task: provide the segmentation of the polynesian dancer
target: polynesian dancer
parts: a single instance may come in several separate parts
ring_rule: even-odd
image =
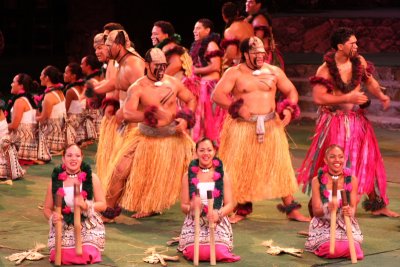
[[[178,80],[171,76],[165,75],[166,61],[165,56],[159,48],[152,48],[145,55],[147,75],[137,80],[129,89],[127,101],[123,109],[125,121],[138,123],[138,127],[133,130],[129,139],[129,143],[123,143],[113,163],[113,171],[109,179],[109,184],[107,192],[107,210],[102,215],[106,218],[111,219],[119,215],[120,209],[119,205],[127,210],[138,212],[132,216],[138,218],[149,216],[155,213],[159,213],[172,206],[178,199],[181,187],[181,178],[192,157],[193,149],[193,141],[186,133],[186,129],[194,126],[194,116],[193,111],[196,104],[195,98],[185,86]],[[177,112],[177,98],[185,103],[187,109]]]
[[[182,181],[181,204],[181,210],[186,216],[181,232],[179,241],[178,250],[182,252],[185,258],[193,261],[195,253],[195,226],[194,213],[196,208],[201,210],[201,214],[199,222],[200,227],[199,236],[199,261],[210,261],[210,231],[213,230],[215,238],[215,255],[217,261],[226,262],[231,262],[240,261],[240,256],[232,254],[233,246],[233,235],[232,228],[227,216],[233,211],[234,205],[232,195],[232,186],[227,174],[225,173],[222,161],[216,157],[216,147],[214,142],[207,138],[204,138],[196,143],[196,153],[197,159],[191,161],[188,169],[188,173],[184,175]],[[214,200],[213,207],[207,206],[207,191],[211,190]],[[195,196],[196,189],[200,195],[197,202]],[[212,223],[216,227],[211,227]]]
[[[291,120],[299,117],[300,110],[297,104],[298,94],[295,87],[280,68],[264,63],[265,51],[264,46],[261,40],[256,36],[243,40],[240,46],[244,60],[239,65],[229,68],[224,74],[214,90],[213,100],[224,109],[228,109],[229,113],[225,121],[221,135],[220,155],[232,180],[234,199],[238,204],[236,213],[231,222],[236,222],[243,219],[252,212],[252,202],[265,199],[282,198],[283,203],[278,206],[279,210],[286,213],[288,218],[300,221],[309,221],[309,218],[303,216],[298,210],[302,206],[294,200],[293,195],[298,189],[289,153],[289,147],[284,128]],[[275,94],[279,90],[286,96],[285,100],[276,106],[275,101]]]
[[[49,223],[50,228],[48,241],[48,245],[50,252],[49,262],[54,262],[56,257],[55,245],[55,226],[57,222],[61,220],[63,226],[61,246],[61,253],[62,265],[67,265],[80,264],[80,265],[97,263],[102,261],[101,253],[104,249],[105,243],[105,228],[99,213],[106,208],[105,198],[99,178],[93,173],[89,164],[83,162],[83,155],[82,150],[74,144],[66,147],[63,153],[62,160],[63,164],[54,168],[51,176],[51,180],[47,189],[43,213]],[[81,217],[82,227],[81,231],[82,247],[82,254],[78,255],[75,248],[74,217],[75,205],[79,205],[81,212]],[[54,209],[55,199],[58,195],[62,196],[62,218]],[[81,195],[74,199],[74,186],[79,185]]]
[[[112,133],[111,130],[102,133],[110,133],[110,137],[103,135],[104,138],[111,138],[106,144],[102,143],[96,159],[100,159],[99,164],[99,169],[102,173],[102,184],[106,190],[109,178],[114,170],[115,165],[112,165],[118,154],[123,153],[120,148],[131,143],[133,133],[137,125],[124,120],[123,107],[126,100],[128,87],[132,84],[139,78],[144,75],[145,64],[143,59],[132,47],[128,34],[122,30],[113,30],[107,34],[105,45],[100,49],[107,49],[104,52],[108,51],[109,46],[114,46],[117,48],[111,50],[108,54],[110,58],[107,67],[106,79],[98,82],[92,78],[88,83],[87,92],[92,92],[98,94],[103,94],[107,93],[107,97],[103,104],[105,112],[105,116],[111,116],[109,127],[117,130]],[[119,104],[114,98],[118,95]],[[124,169],[124,173],[129,172],[129,170]],[[98,55],[102,51],[96,50]],[[114,148],[109,150],[106,148]],[[103,154],[108,152],[108,155]]]
[[[312,179],[312,210],[313,218],[310,223],[309,230],[309,234],[305,246],[306,250],[312,252],[318,256],[328,258],[340,258],[345,257],[350,258],[351,254],[350,252],[351,246],[350,241],[346,233],[346,226],[344,215],[350,217],[351,237],[354,241],[355,250],[357,259],[363,259],[364,255],[361,246],[363,240],[363,236],[355,216],[357,201],[357,194],[358,182],[357,178],[351,175],[351,170],[345,167],[345,159],[343,149],[339,146],[334,144],[327,147],[324,153],[324,162],[326,165],[318,171],[318,175]],[[337,193],[337,203],[332,202],[333,178],[337,178],[338,191],[345,191],[346,195],[350,205],[344,206],[342,204],[341,194]],[[332,212],[338,210],[335,223],[335,232],[334,251],[330,254],[331,224],[331,220]]]
[[[118,90],[113,89],[109,92],[107,92],[105,97],[102,102],[101,109],[103,116],[100,128],[100,132],[96,155],[96,172],[101,178],[102,185],[104,190],[106,189],[107,182],[105,178],[109,162],[114,154],[112,151],[117,147],[116,142],[118,136],[117,131],[118,125],[115,114],[119,107]],[[115,79],[117,70],[115,66],[116,61],[109,58],[109,53],[108,48],[105,43],[107,36],[102,33],[99,33],[94,37],[93,44],[97,58],[103,64],[102,68],[105,69],[105,73],[104,82]]]
[[[10,136],[8,133],[8,126],[5,114],[4,114],[3,110],[5,110],[5,104],[3,100],[0,100],[0,161],[0,178],[1,180],[5,179],[7,181],[1,181],[0,184],[5,184],[12,185],[12,180],[19,179],[17,178],[22,178],[25,172],[20,165],[18,161],[17,152],[15,145],[11,140]]]
[[[42,70],[40,77],[41,85],[46,87],[44,94],[37,98],[38,102],[38,107],[39,113],[35,119],[39,122],[39,126],[45,135],[50,153],[58,155],[64,150],[66,142],[65,127],[66,110],[65,103],[65,98],[63,92],[63,86],[61,82],[62,76],[61,72],[55,67],[49,65]]]
[[[387,180],[383,161],[372,125],[366,116],[366,112],[364,108],[368,106],[370,101],[361,89],[362,81],[370,92],[380,100],[385,110],[390,106],[390,98],[381,91],[379,84],[371,74],[371,67],[362,56],[358,55],[357,39],[353,30],[348,28],[338,28],[334,33],[331,39],[333,51],[328,52],[324,57],[324,62],[317,71],[316,76],[309,78],[313,88],[314,102],[320,106],[315,133],[307,155],[298,171],[298,182],[303,185],[303,191],[310,192],[311,179],[317,174],[318,170],[323,164],[323,151],[331,144],[337,144],[343,147],[346,160],[346,165],[359,180],[358,195],[367,194],[368,198],[363,204],[364,208],[376,215],[384,215],[397,218],[399,214],[388,209],[389,200],[387,194]],[[343,78],[349,82],[344,83]]]
[[[196,124],[192,130],[192,137],[196,142],[204,136],[217,141],[219,140],[219,135],[226,112],[211,102],[211,94],[221,76],[221,68],[223,52],[219,47],[220,37],[218,34],[213,32],[213,21],[204,18],[197,21],[194,27],[194,41],[191,47],[190,52],[193,62],[193,76],[185,80],[185,84],[193,94],[197,97],[196,118]]]
[[[39,154],[39,148],[38,125],[36,118],[37,106],[31,93],[31,92],[36,90],[40,85],[27,74],[23,73],[20,73],[15,76],[11,85],[11,92],[13,96],[9,101],[7,110],[9,123],[8,127],[12,139],[18,140],[18,159],[22,165],[43,164],[51,159],[50,153],[47,149],[44,157]]]

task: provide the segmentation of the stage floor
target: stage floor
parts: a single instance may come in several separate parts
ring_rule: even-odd
[[[254,213],[246,220],[233,225],[234,239],[234,253],[241,256],[241,261],[234,263],[224,263],[223,266],[252,266],[350,266],[351,262],[345,259],[329,260],[319,258],[308,252],[303,252],[303,257],[299,258],[285,254],[277,256],[273,256],[266,253],[266,248],[260,244],[264,241],[272,239],[277,246],[304,249],[305,237],[297,234],[298,231],[308,231],[308,223],[289,221],[274,207],[281,202],[277,199],[255,203],[254,208]],[[43,204],[46,188],[54,165],[60,163],[60,155],[47,165],[29,167],[26,177],[22,180],[14,182],[12,186],[0,185],[0,266],[14,266],[14,263],[8,261],[4,257],[14,253],[33,248],[35,242],[47,244],[48,226],[42,212],[38,206]],[[130,218],[131,214],[126,212],[117,219],[117,224],[106,224],[106,248],[103,254],[103,262],[92,266],[152,266],[141,259],[146,256],[145,250],[151,247],[155,247],[164,254],[181,256],[179,262],[168,262],[168,266],[192,266],[192,262],[187,261],[176,250],[176,246],[166,247],[166,242],[179,234],[184,217],[177,203],[163,214],[138,220]],[[400,259],[400,218],[373,217],[359,207],[357,215],[364,237],[363,249],[365,256],[364,260],[358,262],[358,266],[396,266]],[[400,213],[400,182],[399,171],[400,155],[399,132],[379,128],[375,128],[387,170],[388,178],[388,193],[391,203],[389,207],[395,211]],[[310,143],[309,137],[313,134],[313,122],[303,123],[288,127],[288,133],[295,143],[291,142],[294,168],[298,167],[304,157]],[[307,213],[308,196],[298,191],[295,196],[299,202],[303,205],[302,212]],[[86,159],[89,163],[94,164],[95,144],[84,150]],[[46,258],[37,262],[25,261],[20,266],[51,266]],[[208,266],[209,262],[204,262],[199,266]],[[43,253],[48,254],[47,248]]]

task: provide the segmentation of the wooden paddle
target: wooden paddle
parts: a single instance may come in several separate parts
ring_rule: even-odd
[[[216,265],[216,260],[215,241],[215,226],[214,222],[209,222],[210,242],[210,265]],[[213,197],[213,192],[212,190],[208,190],[207,192],[208,206],[208,215],[212,217],[214,200]]]
[[[346,232],[349,244],[349,247],[351,259],[352,264],[357,263],[357,257],[355,247],[354,240],[352,232],[352,227],[351,222],[349,216],[344,216],[344,218],[346,226]],[[342,206],[348,206],[349,204],[347,199],[347,195],[345,190],[343,190],[341,191],[342,201]]]
[[[80,185],[77,183],[75,183],[74,186],[74,226],[75,246],[75,250],[77,255],[82,255],[82,239],[81,232],[82,228],[81,221],[81,209],[79,205],[77,203],[79,198],[81,194],[80,189]]]
[[[338,177],[340,176],[332,176],[332,203],[334,204],[334,208],[331,212],[330,229],[330,254],[333,255],[335,251],[335,239],[336,229],[336,225],[337,201],[337,191]]]
[[[61,266],[61,262],[62,258],[61,259],[62,241],[62,221],[61,219],[56,222],[55,229],[55,250],[56,254],[55,255],[55,266]],[[60,195],[56,194],[55,209],[56,213],[57,213],[59,218],[61,218],[62,214],[61,210],[62,208],[62,201],[63,197]]]
[[[194,255],[193,262],[194,266],[198,266],[199,264],[199,248],[200,228],[200,207],[197,205],[199,197],[199,189],[196,189],[195,200],[195,227],[194,246]]]

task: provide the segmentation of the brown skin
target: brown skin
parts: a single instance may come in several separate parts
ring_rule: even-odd
[[[247,38],[251,37],[254,33],[253,28],[251,24],[244,20],[242,21],[236,21],[231,24],[229,28],[227,28],[224,32],[224,38],[228,40],[230,40],[235,39],[240,41],[240,42]],[[223,59],[224,65],[230,66],[232,65],[234,60],[240,60],[241,56],[241,53],[239,49],[236,45],[229,45],[226,49],[224,54],[224,58]]]
[[[245,53],[247,63],[242,63],[227,70],[218,83],[212,96],[212,100],[226,110],[233,103],[228,94],[233,94],[233,102],[242,97],[244,104],[238,113],[245,119],[250,118],[252,114],[266,114],[275,110],[275,95],[278,89],[293,103],[297,103],[298,99],[298,94],[294,86],[281,69],[263,62],[263,55],[260,54],[256,55]],[[261,71],[265,71],[266,74],[262,74],[258,76],[253,75],[253,70],[248,67],[255,58]],[[284,116],[283,123],[285,127],[291,121],[291,112],[288,110],[284,110]]]
[[[339,106],[342,111],[351,110],[356,105],[364,104],[368,99],[364,92],[361,91],[361,85],[358,86],[350,92],[345,94],[336,88],[333,89],[333,93],[328,93],[328,88],[317,83],[313,88],[313,96],[314,102],[318,105],[328,106],[332,105]],[[351,36],[344,44],[339,44],[337,47],[337,51],[335,55],[335,60],[341,77],[344,82],[349,82],[352,77],[352,68],[350,60],[351,55],[357,54],[358,47],[357,44],[357,40],[355,36]],[[388,109],[390,105],[390,98],[381,91],[380,86],[376,79],[371,75],[364,83],[367,90],[381,101],[384,110]],[[332,78],[325,62],[318,69],[316,75],[332,81]],[[390,217],[399,217],[400,214],[392,211],[386,207],[371,213],[375,215],[382,215]],[[366,60],[360,55],[361,63],[366,69],[367,65]],[[375,197],[374,193],[373,193],[368,196],[372,199],[376,198]]]
[[[152,63],[146,63],[149,77],[145,76],[140,79],[129,88],[127,100],[123,110],[125,119],[131,122],[144,122],[144,111],[151,106],[157,107],[157,112],[158,122],[157,127],[161,127],[169,124],[174,120],[178,121],[177,130],[179,132],[185,131],[187,127],[187,122],[181,118],[175,119],[177,107],[177,98],[183,101],[190,110],[194,111],[196,104],[196,100],[192,93],[177,79],[165,74],[161,80],[163,85],[158,87],[154,85],[155,78],[149,69],[154,70],[156,64]],[[173,94],[166,103],[162,104],[159,101],[168,94],[172,90]]]
[[[82,152],[78,146],[74,145],[69,147],[65,152],[65,155],[61,158],[66,167],[66,171],[69,173],[75,173],[79,171],[83,158]],[[94,198],[93,203],[95,212],[103,212],[106,208],[106,203],[104,194],[101,185],[99,178],[94,174],[92,174],[93,190]],[[43,213],[47,220],[52,219],[52,223],[55,224],[57,221],[62,219],[54,209],[54,202],[52,194],[52,181],[50,181],[47,190],[45,200]],[[76,205],[79,205],[82,211],[86,211],[88,209],[88,205],[85,201],[82,196],[79,196]],[[74,186],[75,183],[80,184],[79,180],[72,178],[68,178],[64,182],[64,187]]]
[[[8,125],[9,132],[17,129],[20,123],[23,116],[23,113],[28,111],[31,109],[27,102],[27,101],[22,98],[19,98],[14,102],[12,116],[11,121]],[[13,80],[11,84],[11,94],[17,95],[18,94],[23,90],[24,90],[23,85],[18,83],[18,79],[19,77],[20,76],[16,75]]]
[[[184,214],[192,213],[193,214],[196,207],[198,207],[201,211],[201,201],[196,201],[196,198],[192,198],[190,201],[189,193],[188,174],[185,174],[182,180],[181,203],[181,209]],[[216,153],[216,151],[209,140],[205,140],[199,144],[197,149],[196,154],[199,160],[199,165],[203,167],[208,167],[212,166],[212,160]],[[234,206],[232,194],[232,186],[227,174],[225,172],[224,179],[224,197],[223,201],[224,205],[220,210],[221,216],[226,216],[230,214],[233,210]],[[199,183],[206,182],[213,182],[213,176],[215,171],[214,167],[210,167],[210,172],[206,173],[199,172],[197,176]],[[211,217],[207,216],[209,221],[212,222],[217,223],[219,219],[218,210],[213,210]]]
[[[326,87],[318,84],[313,87],[313,98],[315,103],[319,105],[338,105],[344,110],[351,110],[354,105],[359,105],[365,103],[368,99],[364,92],[361,92],[361,85],[357,86],[354,90],[346,94],[342,93],[338,88],[334,88],[333,93],[329,93]],[[338,49],[335,55],[335,58],[340,75],[343,81],[348,82],[352,79],[352,69],[350,59],[351,54],[357,53],[357,39],[352,35],[349,40],[343,44],[338,44]],[[382,93],[379,84],[373,76],[370,76],[364,84],[369,91],[381,101],[384,109],[386,110],[390,105],[390,98]],[[332,81],[332,78],[325,62],[318,69],[316,75]],[[366,68],[367,64],[364,58],[360,56],[362,65]]]
[[[208,65],[203,67],[197,66],[193,66],[193,73],[200,76],[205,80],[218,80],[220,77],[220,75],[222,60],[220,57],[212,57]],[[198,22],[195,25],[193,32],[195,41],[199,41],[207,37],[211,34],[211,28],[205,28],[202,23]],[[217,51],[220,49],[217,43],[210,41],[207,47],[206,53],[211,53],[209,52]]]
[[[270,65],[264,62],[265,53],[257,53],[255,54],[246,52],[244,54],[246,62],[230,68],[225,72],[217,84],[212,96],[212,100],[224,109],[228,109],[232,102],[241,98],[245,101],[238,114],[244,119],[248,119],[254,114],[267,114],[275,110],[275,95],[278,89],[293,103],[298,103],[298,94],[292,82],[287,77],[283,71],[278,67]],[[296,209],[286,216],[292,220],[303,221],[308,221],[311,219],[304,216]],[[288,125],[291,119],[291,112],[286,109],[283,112],[284,117],[282,121],[283,126]],[[293,199],[292,195],[282,198],[284,205],[290,204]],[[237,215],[230,220],[233,224],[245,218],[243,216]],[[253,70],[248,66],[254,66],[251,68],[257,68],[263,73],[260,75],[253,75]],[[233,101],[230,96],[233,95]]]
[[[344,179],[343,170],[345,161],[343,152],[340,148],[334,147],[326,153],[324,161],[328,167],[329,173],[339,175],[337,190],[344,190]],[[320,185],[318,177],[314,177],[312,181],[312,202],[313,212],[314,216],[319,217],[324,217],[323,206],[320,195]],[[353,176],[352,179],[352,190],[350,194],[349,205],[344,207],[343,208],[343,215],[348,216],[354,217],[357,204],[357,198],[358,182],[357,178]],[[328,205],[328,210],[331,212],[338,209],[337,203],[330,202]],[[328,178],[327,189],[332,191],[332,184],[333,184],[331,175],[325,174]]]

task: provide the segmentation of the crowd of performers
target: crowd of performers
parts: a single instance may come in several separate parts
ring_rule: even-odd
[[[253,211],[252,203],[260,200],[282,198],[278,208],[288,219],[306,222],[311,220],[306,249],[322,257],[350,257],[345,218],[350,218],[353,246],[358,259],[364,258],[361,248],[362,234],[355,218],[357,205],[364,194],[368,195],[362,206],[375,215],[399,216],[388,208],[386,177],[382,159],[372,126],[365,115],[369,100],[361,89],[362,84],[388,108],[390,101],[372,75],[372,68],[358,52],[356,34],[349,28],[336,28],[331,39],[332,48],[324,57],[324,62],[310,80],[315,103],[320,106],[313,142],[302,165],[296,172],[293,168],[284,126],[299,117],[298,94],[295,87],[285,74],[283,61],[273,39],[271,21],[265,10],[253,12],[249,9],[260,1],[248,0],[246,6],[249,18],[240,17],[234,4],[229,2],[223,6],[222,12],[226,25],[222,41],[209,19],[199,19],[194,26],[194,41],[190,49],[181,46],[179,37],[170,21],[156,21],[151,32],[152,48],[142,57],[135,49],[122,25],[115,23],[106,24],[103,32],[97,34],[93,41],[96,57],[88,55],[80,62],[66,65],[64,75],[54,66],[45,67],[40,76],[40,85],[46,88],[41,95],[31,95],[39,87],[28,74],[18,73],[11,83],[12,98],[3,104],[0,113],[1,150],[0,157],[0,176],[13,180],[25,175],[21,165],[47,163],[56,155],[62,153],[62,164],[53,170],[44,205],[44,213],[50,224],[49,247],[52,261],[62,260],[62,264],[83,264],[99,262],[105,241],[104,223],[109,223],[119,216],[122,209],[133,212],[133,219],[160,214],[180,200],[182,212],[186,215],[180,237],[178,249],[188,260],[211,260],[209,235],[213,234],[215,258],[219,261],[233,262],[241,259],[233,253],[232,224],[244,219]],[[293,197],[299,186],[312,195],[309,206],[311,218],[300,213],[300,205]],[[83,148],[97,139],[96,172],[83,160]],[[334,241],[337,248],[332,252],[331,223],[337,224]],[[79,254],[76,232],[76,217],[80,220]],[[348,201],[342,201],[337,191],[346,193]],[[209,207],[210,194],[214,207]],[[58,226],[63,231],[59,240]]]

